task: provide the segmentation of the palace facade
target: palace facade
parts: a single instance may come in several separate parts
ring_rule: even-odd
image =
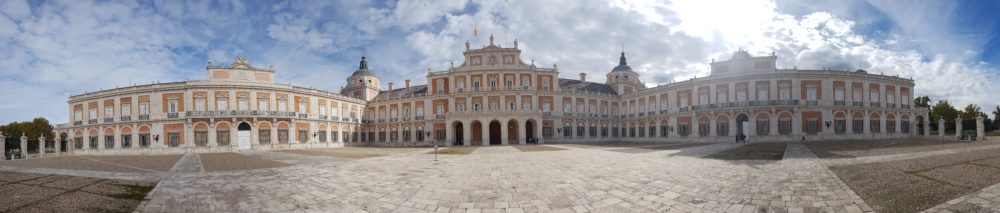
[[[603,83],[588,81],[583,72],[578,79],[560,79],[558,65],[547,69],[521,60],[516,39],[511,48],[495,45],[491,36],[489,45],[474,49],[467,42],[463,63],[440,71],[427,70],[426,85],[411,85],[409,80],[398,86],[391,82],[383,85],[379,76],[369,68],[365,56],[340,93],[274,83],[275,69],[253,67],[241,56],[227,66],[207,66],[207,80],[149,84],[74,95],[69,98],[70,123],[58,125],[56,135],[70,142],[69,149],[77,153],[126,153],[292,149],[362,145],[407,146],[438,144],[449,146],[481,146],[573,141],[669,141],[714,142],[733,141],[737,135],[745,135],[752,141],[824,140],[894,138],[928,134],[927,109],[911,107],[914,80],[856,71],[776,69],[777,56],[752,56],[745,50],[736,51],[727,61],[711,62],[711,76],[651,87],[641,82],[639,74],[630,68],[623,51]]]

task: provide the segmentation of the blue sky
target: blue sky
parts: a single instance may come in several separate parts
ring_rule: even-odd
[[[236,55],[245,55],[257,67],[275,66],[278,82],[338,91],[363,53],[368,56],[370,66],[387,82],[401,82],[407,78],[423,85],[426,69],[445,70],[451,62],[459,63],[466,40],[479,47],[491,33],[501,45],[509,45],[517,38],[523,59],[548,68],[557,63],[564,78],[575,78],[581,71],[589,74],[587,79],[600,82],[617,62],[618,53],[623,45],[633,66],[649,86],[708,75],[708,61],[728,58],[732,51],[743,48],[754,54],[778,54],[780,68],[831,68],[841,70],[865,69],[870,72],[913,78],[917,84],[916,95],[930,95],[934,101],[947,99],[960,107],[971,103],[980,105],[988,113],[999,104],[1000,42],[997,38],[999,1],[829,1],[807,0],[682,1],[474,0],[356,1],[214,1],[185,0],[131,1],[44,1],[0,0],[0,95],[0,124],[43,116],[57,123],[67,122],[67,96],[128,85],[206,78],[206,63],[229,64]],[[472,37],[472,26],[478,27],[479,37]]]

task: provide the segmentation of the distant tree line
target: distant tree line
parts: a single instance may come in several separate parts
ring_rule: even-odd
[[[977,116],[983,117],[986,132],[993,131],[1000,128],[1000,119],[996,119],[1000,116],[1000,106],[997,106],[992,113],[992,117],[985,113],[980,106],[973,104],[969,104],[961,110],[956,109],[951,103],[946,100],[941,100],[931,105],[931,99],[927,96],[915,97],[914,104],[915,107],[929,107],[930,111],[929,116],[932,129],[937,129],[939,120],[944,118],[946,131],[951,132],[955,131],[955,125],[954,123],[956,118],[961,118],[962,122],[962,126],[964,130],[974,130],[976,126],[975,120]]]

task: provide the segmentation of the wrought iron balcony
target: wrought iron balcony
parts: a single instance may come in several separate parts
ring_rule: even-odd
[[[546,117],[551,116],[552,113],[547,111],[542,113],[544,117],[545,116]]]
[[[415,118],[414,116],[415,120],[424,120],[424,116],[415,116]]]
[[[888,103],[887,106],[887,108],[896,108],[896,104],[894,103]]]
[[[840,100],[836,100],[838,101],[834,101],[834,105],[837,106],[844,106],[846,105],[846,101]]]
[[[638,118],[639,117],[641,117],[645,116],[645,113],[641,112],[639,113],[637,113]]]
[[[651,116],[656,115],[656,111],[649,111],[647,114]]]
[[[770,101],[762,100],[759,100],[755,101],[749,101],[749,106],[763,106],[770,105],[769,102]]]
[[[678,111],[681,112],[688,112],[689,108],[688,110],[688,107],[680,107]]]
[[[573,116],[573,113],[571,112],[564,112],[563,115],[568,117]]]
[[[816,100],[807,100],[806,102],[805,100],[805,105],[808,106],[816,106],[818,105],[818,101]]]
[[[306,113],[300,113],[299,115],[298,113],[298,118],[304,119],[308,118],[308,114]]]
[[[909,109],[911,108],[909,104],[902,104],[901,103],[900,108],[905,109]]]
[[[172,119],[180,118],[179,117],[179,113],[175,112],[169,112],[171,113],[167,113],[167,118]]]
[[[88,124],[97,124],[97,119],[89,119],[88,122]]]
[[[124,115],[126,116],[121,116],[120,119],[120,121],[131,121],[131,116],[129,115]]]
[[[870,102],[870,106],[873,107],[881,107],[880,102]]]
[[[106,117],[108,118],[104,118],[104,123],[110,123],[114,122],[113,118],[111,117]]]
[[[81,121],[75,121],[74,120],[73,125],[81,125],[84,123]]]
[[[659,113],[663,115],[668,114],[668,110],[664,109],[662,111],[661,109]]]
[[[149,115],[147,114],[140,114],[142,115],[138,115],[138,120],[149,120]]]
[[[435,119],[442,120],[446,118],[444,114],[437,114],[436,116],[435,114]]]
[[[864,105],[862,101],[852,101],[852,106],[857,107],[863,107]]]

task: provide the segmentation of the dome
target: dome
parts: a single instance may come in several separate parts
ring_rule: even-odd
[[[623,51],[621,54],[620,61],[619,65],[613,68],[612,72],[625,71],[632,71],[631,67],[627,65],[625,54]]]
[[[352,78],[365,76],[369,76],[378,77],[375,73],[368,69],[367,64],[366,57],[363,56],[360,63],[358,70],[357,70],[349,77]]]

